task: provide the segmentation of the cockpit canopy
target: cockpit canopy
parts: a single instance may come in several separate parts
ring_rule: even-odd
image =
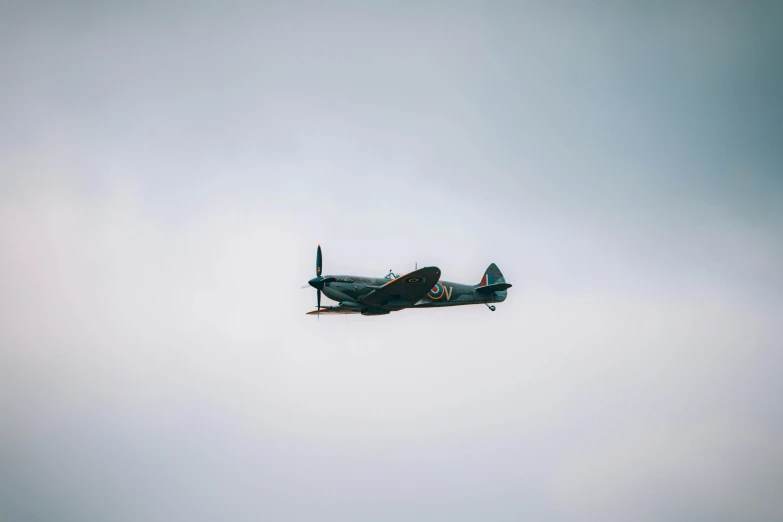
[[[389,273],[385,276],[385,279],[390,280],[399,278],[401,276],[398,274],[396,274],[390,269]]]

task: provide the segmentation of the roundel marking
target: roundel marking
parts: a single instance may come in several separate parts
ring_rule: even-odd
[[[440,283],[436,283],[434,287],[429,291],[428,296],[433,300],[437,300],[442,298],[445,293],[443,287]]]
[[[405,280],[406,283],[413,284],[418,283],[423,281],[423,278],[417,277],[410,277],[406,279]]]

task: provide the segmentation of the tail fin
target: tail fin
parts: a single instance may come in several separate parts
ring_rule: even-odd
[[[486,270],[480,282],[479,286],[487,286],[499,283],[506,283],[503,275],[497,266],[492,262]]]
[[[513,285],[506,283],[505,279],[496,265],[493,262],[486,270],[476,290],[483,294],[490,294],[494,292],[504,292]]]

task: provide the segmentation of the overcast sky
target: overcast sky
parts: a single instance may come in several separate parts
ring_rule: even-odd
[[[100,521],[327,520],[766,521],[783,519],[783,73],[783,9],[773,3],[703,2],[616,6],[377,2],[234,5],[204,1],[185,4],[72,2],[51,5],[13,2],[0,5],[0,519],[10,521]],[[514,286],[494,314],[482,306],[398,312],[385,317],[310,317],[316,292],[298,287],[314,276],[316,244],[323,245],[325,273],[379,276],[434,264],[448,280],[475,284],[493,261]]]

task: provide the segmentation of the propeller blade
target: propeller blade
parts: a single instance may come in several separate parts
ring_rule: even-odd
[[[321,291],[324,287],[326,283],[335,281],[335,277],[325,278],[321,276],[322,268],[322,253],[320,245],[318,245],[316,263],[316,276],[308,282],[308,285],[301,288],[305,288],[311,286],[317,290],[317,313],[318,319],[320,319],[321,297]]]
[[[309,288],[312,286],[308,284],[307,284],[305,285],[300,286],[300,289],[304,289]]]

